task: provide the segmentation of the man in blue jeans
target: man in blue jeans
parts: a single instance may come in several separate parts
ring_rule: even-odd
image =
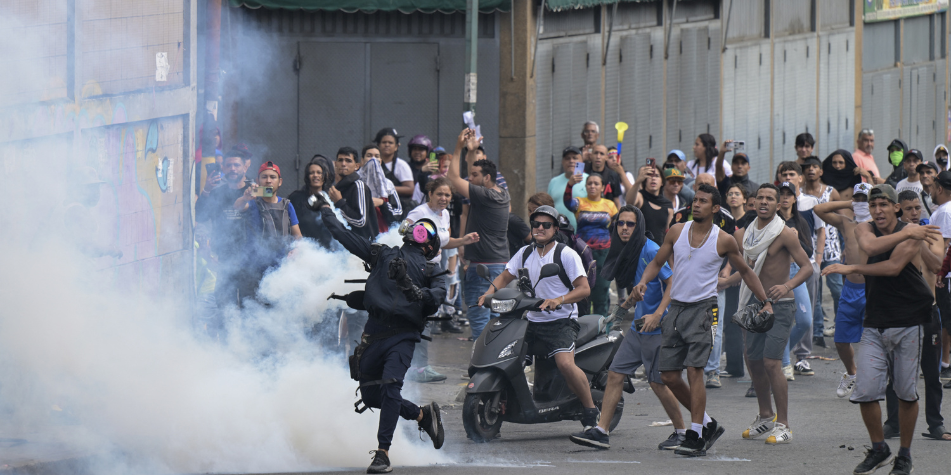
[[[490,318],[490,310],[480,307],[473,307],[490,286],[488,282],[477,275],[476,269],[478,264],[485,264],[489,270],[489,279],[493,280],[502,273],[509,258],[507,235],[508,218],[510,207],[510,197],[507,191],[498,186],[496,181],[497,167],[493,162],[484,159],[475,161],[469,168],[468,182],[460,176],[460,157],[463,149],[474,134],[471,129],[464,129],[458,137],[456,147],[451,159],[447,176],[457,192],[470,201],[470,205],[465,234],[476,232],[480,235],[480,242],[465,246],[464,257],[470,262],[463,281],[466,305],[470,307],[468,311],[471,333],[471,341],[477,339]]]

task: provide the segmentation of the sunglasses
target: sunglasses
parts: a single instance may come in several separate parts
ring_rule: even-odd
[[[617,221],[617,226],[620,227],[624,227],[635,228],[636,226],[636,222],[632,221],[626,221],[621,220]]]
[[[544,222],[534,221],[534,220],[530,222],[531,226],[533,229],[539,227],[541,227],[546,230],[551,229],[554,224],[556,223],[550,222]]]

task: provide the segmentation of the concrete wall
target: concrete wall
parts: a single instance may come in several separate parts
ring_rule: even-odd
[[[147,2],[109,2],[101,0],[26,0],[0,3],[3,34],[16,39],[18,48],[5,50],[5,71],[0,82],[0,166],[8,176],[21,172],[40,177],[39,193],[48,187],[65,189],[73,172],[91,166],[103,182],[99,204],[90,210],[98,225],[101,243],[122,251],[122,259],[103,257],[92,262],[108,282],[123,288],[190,296],[193,292],[192,184],[190,171],[194,149],[196,94],[196,0],[155,0]],[[49,155],[66,158],[66,170],[44,170],[41,160]],[[167,58],[168,69],[163,81],[156,80],[157,53]],[[48,162],[61,168],[61,159]]]

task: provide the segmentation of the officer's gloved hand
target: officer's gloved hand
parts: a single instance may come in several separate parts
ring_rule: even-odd
[[[395,281],[398,289],[401,290],[408,300],[413,301],[417,301],[422,299],[422,292],[410,279],[406,271],[406,263],[402,258],[397,258],[390,261],[388,269],[388,278]]]
[[[313,211],[318,212],[325,206],[329,206],[330,205],[322,193],[318,193],[311,195],[308,199],[307,204],[309,208]]]

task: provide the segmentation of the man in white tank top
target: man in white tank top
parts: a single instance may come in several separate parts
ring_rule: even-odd
[[[754,269],[764,287],[768,288],[768,296],[774,300],[774,324],[767,333],[746,333],[746,351],[751,379],[757,395],[760,410],[753,422],[742,434],[743,439],[751,439],[766,435],[766,444],[782,444],[791,442],[792,436],[788,420],[788,390],[787,381],[782,369],[782,358],[795,320],[796,304],[792,290],[808,280],[813,275],[813,267],[801,244],[794,228],[788,227],[778,213],[780,189],[771,184],[762,184],[756,192],[756,205],[757,219],[735,233],[734,237],[744,250],[744,257],[753,262]],[[740,305],[752,304],[748,291],[740,290]],[[789,271],[792,260],[800,266],[799,271],[790,279]],[[785,182],[780,186],[787,193],[794,192],[792,184]],[[726,285],[734,284],[737,278],[727,279]],[[775,413],[770,398],[771,392],[775,401]]]
[[[723,258],[727,258],[759,300],[766,302],[763,311],[772,311],[771,302],[768,298],[759,279],[741,256],[737,243],[725,232],[713,225],[712,218],[720,209],[720,193],[711,185],[703,184],[698,187],[693,203],[693,221],[672,226],[655,258],[647,267],[632,293],[634,300],[643,300],[647,283],[654,279],[665,263],[673,256],[672,300],[668,314],[662,321],[662,345],[659,365],[663,382],[691,413],[691,425],[684,442],[674,453],[681,455],[702,456],[725,430],[705,412],[706,398],[704,368],[711,353],[718,314],[717,303],[717,278]],[[689,386],[681,377],[684,367],[687,371]]]

